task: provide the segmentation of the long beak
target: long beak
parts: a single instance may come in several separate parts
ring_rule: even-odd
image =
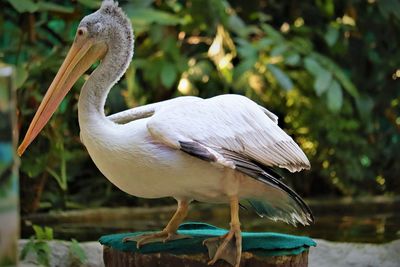
[[[95,61],[103,57],[107,51],[107,47],[105,43],[94,43],[92,39],[86,38],[84,39],[76,39],[70,49],[64,61],[57,74],[46,93],[32,121],[24,138],[17,151],[18,155],[21,156],[29,145],[36,137],[46,124],[62,100],[78,79]]]

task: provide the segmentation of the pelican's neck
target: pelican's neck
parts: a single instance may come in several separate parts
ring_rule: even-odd
[[[98,123],[102,121],[107,120],[104,111],[104,107],[107,96],[112,86],[116,84],[126,70],[131,60],[133,51],[133,38],[126,38],[132,41],[122,44],[119,41],[113,42],[109,45],[107,54],[96,69],[93,72],[83,86],[81,92],[79,99],[78,106],[79,122],[81,129],[86,125],[89,125],[93,123]]]

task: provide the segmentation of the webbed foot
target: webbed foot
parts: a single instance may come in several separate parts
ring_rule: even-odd
[[[191,236],[185,235],[181,235],[174,232],[171,232],[164,229],[163,231],[158,232],[150,234],[145,234],[136,236],[126,237],[123,239],[123,243],[124,242],[134,241],[138,243],[136,244],[137,248],[139,248],[143,245],[145,244],[157,242],[164,242],[164,243],[172,240],[176,240],[180,239],[191,238]]]
[[[230,231],[226,234],[220,237],[212,238],[207,239],[203,241],[203,245],[207,246],[208,252],[211,259],[208,263],[208,265],[214,264],[218,259],[222,259],[226,261],[235,267],[239,267],[241,258],[242,246],[242,239],[241,234],[240,225],[231,225]]]

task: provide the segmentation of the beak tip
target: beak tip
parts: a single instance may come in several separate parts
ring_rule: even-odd
[[[17,154],[20,158],[22,156],[25,150],[25,145],[24,147],[22,143],[18,148],[17,150]]]

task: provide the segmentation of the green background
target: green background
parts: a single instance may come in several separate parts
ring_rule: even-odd
[[[400,2],[395,0],[343,1],[322,0],[306,1],[220,1],[214,0],[170,1],[118,1],[132,21],[136,35],[134,59],[125,75],[112,91],[107,102],[106,110],[109,114],[132,107],[183,95],[210,97],[220,94],[233,93],[245,95],[279,115],[279,125],[297,141],[311,161],[311,171],[294,174],[284,173],[287,183],[305,197],[329,196],[394,195],[400,192],[398,153],[400,149]],[[77,118],[77,98],[84,79],[80,79],[62,103],[58,111],[40,135],[24,154],[20,171],[21,183],[21,208],[24,213],[38,210],[79,208],[86,207],[122,205],[165,204],[171,200],[146,200],[128,196],[117,189],[103,177],[94,165],[80,142]],[[24,134],[45,92],[62,62],[73,39],[80,19],[98,8],[100,0],[55,0],[6,0],[0,2],[0,61],[16,67],[16,84],[18,91],[19,130]]]

